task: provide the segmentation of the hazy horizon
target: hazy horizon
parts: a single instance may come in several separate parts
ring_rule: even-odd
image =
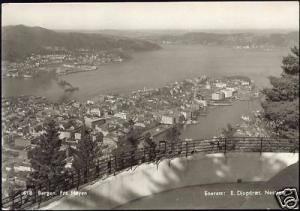
[[[90,29],[66,29],[48,28],[37,25],[33,26],[31,26],[24,24],[15,24],[13,25],[2,25],[2,29],[3,27],[16,26],[20,26],[22,25],[26,27],[39,27],[55,31],[60,31],[81,32],[90,32],[111,31],[116,31],[141,32],[148,32],[146,31],[152,32],[166,32],[170,31],[185,32],[204,32],[219,33],[217,32],[224,33],[229,33],[250,32],[259,32],[264,33],[279,32],[283,33],[284,32],[292,32],[296,31],[299,32],[299,28],[268,28],[264,29],[254,28],[231,29],[213,28],[215,29],[178,29],[174,28],[166,29],[153,28],[145,29],[118,29],[114,28],[112,29],[108,28],[98,29],[100,28]]]
[[[154,30],[159,31],[163,30],[186,31],[225,31],[274,30],[299,30],[299,6],[298,2],[120,2],[112,3],[10,3],[2,4],[2,26],[15,25],[37,26],[53,30],[91,31],[100,30],[117,30],[138,31],[145,30],[149,31]]]

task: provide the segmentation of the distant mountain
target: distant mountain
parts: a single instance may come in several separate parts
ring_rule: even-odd
[[[230,46],[253,46],[276,47],[285,47],[295,45],[299,45],[299,32],[292,32],[283,34],[277,33],[266,34],[244,33],[231,33],[225,34],[217,33],[195,32],[191,32],[178,35],[169,35],[169,34],[153,36],[144,37],[145,39],[150,40],[157,43],[167,43],[190,44],[215,45]]]
[[[124,52],[129,51],[143,51],[160,49],[159,45],[143,40],[116,36],[104,35],[97,33],[60,32],[58,32],[39,27],[29,27],[22,25],[18,25],[14,26],[6,26],[2,28],[2,54],[5,60],[13,61],[20,60],[33,53],[49,53],[53,47],[60,49],[73,50],[79,49],[112,50],[120,50]]]

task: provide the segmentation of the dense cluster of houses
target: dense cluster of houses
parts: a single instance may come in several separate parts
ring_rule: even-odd
[[[61,75],[79,72],[86,71],[92,71],[97,69],[97,66],[108,63],[117,62],[121,62],[125,59],[115,53],[104,51],[98,51],[96,52],[85,49],[80,49],[75,52],[68,51],[65,49],[56,49],[56,51],[60,51],[59,53],[55,53],[43,55],[38,54],[27,57],[24,61],[20,62],[5,62],[2,66],[2,75],[6,77],[14,77],[29,78],[41,73],[45,72],[54,71],[56,74]],[[54,51],[52,48],[50,50]]]

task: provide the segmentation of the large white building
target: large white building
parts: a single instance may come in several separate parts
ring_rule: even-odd
[[[227,98],[229,98],[233,96],[233,90],[225,89],[221,90],[222,93],[224,93],[224,97]]]

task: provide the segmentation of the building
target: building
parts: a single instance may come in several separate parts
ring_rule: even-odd
[[[78,102],[74,102],[73,105],[74,107],[79,108],[80,108],[80,104]]]
[[[95,129],[96,126],[98,126],[98,127],[102,125],[106,122],[106,119],[104,118],[85,118],[85,125],[90,128]]]
[[[127,119],[127,114],[123,112],[119,112],[119,113],[114,114],[114,116],[125,120]]]
[[[71,133],[66,131],[60,131],[59,138],[59,139],[63,140],[64,139],[70,139],[71,137]]]
[[[227,98],[229,98],[233,96],[234,90],[230,89],[224,89],[220,91],[223,93],[224,93],[224,97]]]
[[[212,94],[212,100],[223,100],[225,97],[224,93],[220,92],[216,92]]]
[[[225,88],[227,86],[226,83],[219,82],[214,85],[218,88]]]
[[[76,141],[77,141],[81,139],[81,133],[74,133],[75,142]]]
[[[169,116],[163,115],[161,118],[161,124],[165,124],[170,125],[175,124],[175,122],[176,122],[174,117],[173,116]]]
[[[245,86],[249,86],[250,84],[250,82],[248,81],[241,81],[241,85]]]
[[[145,128],[146,127],[144,123],[140,122],[136,122],[135,125],[136,126],[142,127]]]
[[[88,100],[87,101],[88,106],[89,105],[93,105],[94,103],[94,101]]]
[[[184,116],[185,120],[190,120],[192,117],[192,111],[186,110],[184,111],[179,112]]]
[[[101,112],[99,108],[91,108],[89,113],[98,117],[100,117],[101,116]]]

